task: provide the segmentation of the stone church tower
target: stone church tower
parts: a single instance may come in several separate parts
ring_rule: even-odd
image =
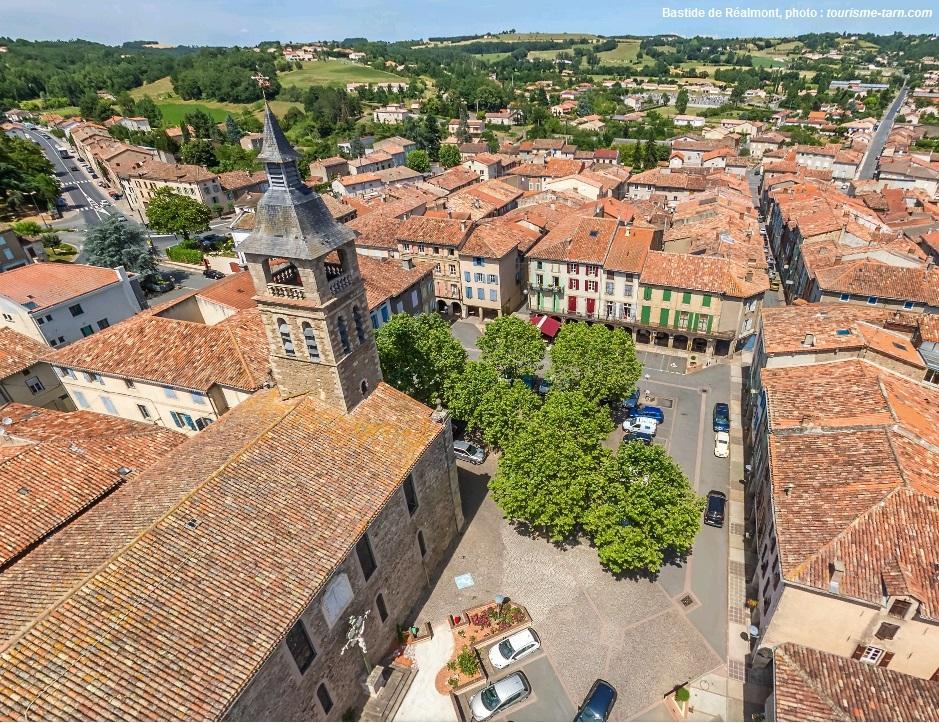
[[[297,167],[298,155],[284,135],[269,106],[265,107],[264,142],[258,160],[265,164],[270,186],[257,205],[254,231],[236,247],[244,256],[258,293],[255,297],[269,341],[274,378],[283,398],[310,393],[325,402],[349,412],[382,381],[380,366],[363,283],[358,268],[353,232],[335,221],[317,193],[303,183]]]

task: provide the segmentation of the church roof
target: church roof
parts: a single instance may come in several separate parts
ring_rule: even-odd
[[[265,117],[262,148],[257,158],[258,161],[270,163],[285,163],[299,160],[299,155],[294,149],[286,137],[278,123],[268,103],[265,103]]]
[[[252,233],[237,245],[240,252],[262,256],[298,259],[317,259],[354,239],[353,231],[336,222],[322,198],[314,190],[303,183],[296,169],[298,155],[284,135],[269,106],[265,107],[264,143],[258,159],[268,164],[269,188],[257,204],[255,225]],[[270,166],[279,164],[290,169],[284,175],[287,182],[274,183],[270,177]]]

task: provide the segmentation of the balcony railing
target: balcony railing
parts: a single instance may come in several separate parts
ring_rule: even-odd
[[[731,340],[736,336],[734,331],[720,331],[690,330],[685,327],[669,324],[664,325],[650,321],[646,322],[639,321],[636,316],[620,316],[598,312],[590,313],[565,309],[561,310],[553,310],[549,308],[542,308],[532,304],[531,312],[568,319],[594,321],[616,324],[654,331],[661,331],[691,337],[704,337],[722,340]]]
[[[346,273],[336,278],[329,282],[329,292],[333,295],[337,295],[352,284],[352,279],[350,274]]]
[[[558,285],[543,284],[539,284],[535,283],[535,284],[530,285],[530,290],[535,291],[539,291],[547,293],[552,293],[556,294],[561,292],[562,288]]]
[[[297,300],[305,300],[305,293],[303,287],[292,285],[269,283],[267,286],[268,293],[273,296]]]

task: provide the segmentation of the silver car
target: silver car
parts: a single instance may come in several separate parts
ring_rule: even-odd
[[[470,699],[469,704],[472,715],[472,720],[477,721],[486,720],[510,706],[527,698],[531,692],[531,687],[525,675],[519,671],[504,678],[485,688]]]
[[[486,458],[486,451],[480,447],[471,443],[461,440],[454,440],[453,447],[455,457],[474,464],[482,464]]]

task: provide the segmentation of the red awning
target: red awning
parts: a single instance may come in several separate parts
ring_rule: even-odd
[[[535,326],[545,335],[553,338],[557,333],[561,326],[560,322],[550,317],[535,314],[531,316],[530,321]]]

